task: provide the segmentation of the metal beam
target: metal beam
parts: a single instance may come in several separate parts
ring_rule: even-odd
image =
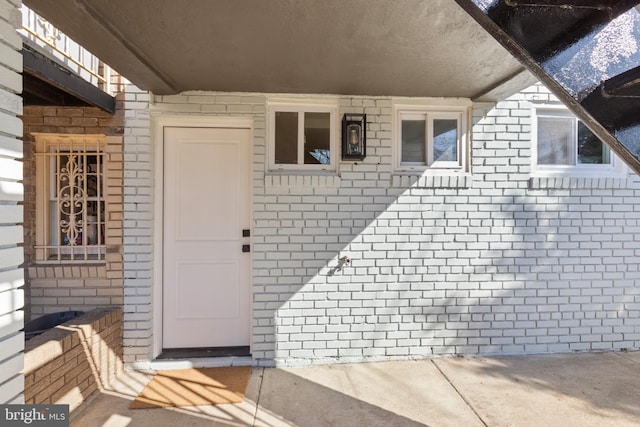
[[[540,29],[533,25],[529,15],[524,17],[528,24],[524,27],[515,22],[497,22],[490,16],[493,5],[480,7],[478,3],[483,4],[481,0],[455,0],[468,13],[546,86],[599,138],[615,152],[632,169],[640,175],[640,145],[636,142],[640,133],[640,122],[637,117],[637,113],[640,109],[640,102],[633,98],[608,98],[603,95],[602,85],[598,85],[595,89],[588,87],[581,88],[579,84],[586,84],[581,80],[573,78],[574,87],[567,87],[557,78],[561,76],[566,79],[575,76],[571,73],[582,68],[572,64],[573,68],[565,69],[563,64],[551,64],[560,68],[554,70],[544,58],[537,57],[531,50],[539,51],[538,47],[531,49],[535,44],[529,42],[539,36]],[[612,3],[615,17],[625,7],[631,8],[637,1],[622,0]],[[504,3],[500,2],[498,8],[505,8]],[[539,18],[544,22],[545,17],[543,13]],[[612,4],[601,0],[601,4]],[[560,72],[569,73],[569,77]],[[501,11],[501,17],[506,17]],[[585,50],[591,46],[587,44]],[[590,6],[596,3],[591,1]]]
[[[89,106],[89,104],[62,90],[42,80],[40,77],[25,70],[23,77],[23,97],[24,105],[41,105],[64,106]]]
[[[636,67],[623,73],[613,77],[604,82],[602,86],[604,96],[615,97],[625,97],[640,98],[640,67]]]
[[[115,97],[108,94],[76,75],[70,70],[66,68],[32,48],[27,44],[23,42],[23,59],[25,72],[36,76],[47,83],[87,103],[98,107],[110,113],[115,113]]]

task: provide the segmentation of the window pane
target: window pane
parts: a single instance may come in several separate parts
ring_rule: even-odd
[[[425,147],[426,137],[426,120],[402,120],[401,139],[402,147],[401,162],[413,162],[426,163]]]
[[[456,119],[435,119],[433,123],[434,128],[433,153],[433,161],[458,161],[457,144],[458,140],[457,127],[458,123]]]
[[[582,122],[578,122],[578,141],[577,145],[578,149],[578,164],[610,164],[610,155],[609,148],[598,139]]]
[[[48,228],[49,232],[48,241],[49,245],[62,245],[61,234],[59,233],[58,222],[58,205],[56,200],[48,202],[49,217],[49,221]]]
[[[298,152],[298,112],[276,112],[275,117],[275,164],[297,164]]]
[[[304,158],[304,164],[330,164],[330,113],[310,113],[306,112],[304,116],[305,153]]]
[[[538,139],[537,143],[538,155],[538,164],[545,165],[574,165],[574,153],[572,152],[573,142],[573,118],[538,117]]]

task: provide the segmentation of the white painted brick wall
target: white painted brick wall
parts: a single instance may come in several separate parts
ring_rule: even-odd
[[[153,218],[154,207],[153,202],[153,146],[151,138],[151,124],[149,108],[149,94],[128,83],[125,88],[124,181],[123,237],[124,285],[123,331],[123,354],[125,363],[133,362],[137,360],[147,360],[151,357],[152,333],[152,326]]]
[[[22,206],[17,204],[23,200],[22,167],[23,147],[19,139],[22,135],[22,123],[18,116],[22,113],[22,104],[20,96],[22,82],[20,73],[22,72],[21,39],[14,30],[20,26],[20,1],[0,0],[0,135],[0,205],[0,403],[23,403],[24,379],[22,373],[23,363],[24,335],[21,331],[24,321],[22,309],[24,304],[23,288],[24,282],[24,273],[20,266],[23,262],[23,251],[20,245],[23,241],[23,233],[21,225],[23,218]]]
[[[392,173],[392,101],[388,98],[341,97],[339,114],[367,112],[367,158],[361,162],[341,162],[338,176],[272,175],[265,171],[265,96],[253,94],[190,93],[155,97],[151,110],[158,114],[208,114],[254,118],[253,220],[253,356],[260,365],[326,363],[414,358],[459,354],[519,354],[640,348],[640,267],[640,204],[640,180],[634,175],[617,178],[531,178],[531,102],[558,102],[545,88],[536,85],[501,103],[476,103],[473,110],[472,173],[468,175],[419,177]],[[126,204],[125,220],[126,268],[125,352],[128,361],[145,360],[150,351],[151,290],[151,210],[152,145],[148,136],[148,117],[141,102],[135,129],[127,129]],[[337,271],[337,259],[345,254],[352,258],[352,265]]]

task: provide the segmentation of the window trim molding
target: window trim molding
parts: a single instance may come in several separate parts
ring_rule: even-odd
[[[266,173],[280,173],[287,172],[308,174],[327,173],[333,174],[338,172],[339,157],[338,148],[339,135],[338,102],[338,97],[306,97],[302,98],[271,98],[266,101],[266,147],[267,151],[266,160]],[[275,164],[275,115],[277,111],[304,113],[322,112],[330,114],[330,161],[329,165],[321,164]],[[304,133],[304,128],[298,128],[298,136]],[[299,121],[304,120],[299,117]]]
[[[393,98],[392,103],[392,157],[393,173],[398,174],[431,174],[438,175],[456,173],[469,173],[471,142],[470,128],[472,109],[472,103],[470,99],[462,98]],[[438,118],[451,118],[455,114],[458,121],[459,138],[458,143],[458,162],[432,162],[433,152],[432,148],[433,140],[433,126],[427,125],[426,133],[427,137],[426,146],[427,164],[411,164],[402,162],[402,153],[401,130],[402,117],[412,115],[424,115],[428,122]]]
[[[626,165],[617,156],[614,151],[609,148],[611,163],[609,164],[591,165],[587,164],[565,165],[538,165],[538,118],[545,115],[539,112],[547,112],[549,117],[571,118],[577,121],[580,121],[564,104],[551,104],[543,103],[541,104],[533,104],[531,108],[531,176],[535,178],[554,177],[597,178],[620,178],[626,175],[628,172]]]

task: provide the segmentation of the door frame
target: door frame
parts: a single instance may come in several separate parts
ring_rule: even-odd
[[[254,138],[253,119],[240,117],[189,116],[179,115],[152,115],[152,138],[154,150],[154,212],[153,235],[154,240],[153,253],[152,308],[152,327],[151,360],[156,359],[163,349],[163,257],[164,243],[163,239],[164,219],[164,127],[216,128],[222,128],[245,129],[249,131],[250,144],[248,161],[253,165],[253,144]],[[249,261],[250,313],[249,325],[253,325],[253,271],[252,256]],[[249,211],[250,221],[253,225],[253,196],[252,185],[249,187]],[[251,352],[253,345],[253,330],[251,327],[249,333]],[[250,183],[253,183],[253,167],[250,165]]]

